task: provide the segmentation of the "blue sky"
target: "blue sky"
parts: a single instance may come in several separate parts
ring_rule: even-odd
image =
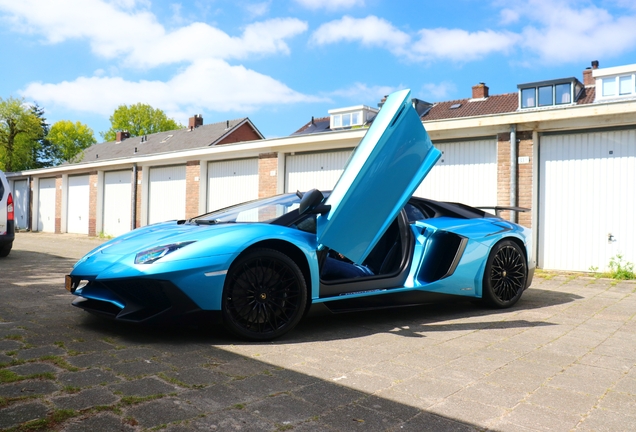
[[[363,104],[375,107],[383,95],[397,89],[410,88],[414,97],[431,102],[471,97],[471,86],[484,81],[492,94],[515,92],[517,84],[573,76],[579,78],[592,60],[599,60],[601,68],[636,63],[636,3],[632,0],[457,0],[442,2],[419,0],[193,0],[189,1],[127,0],[0,0],[0,49],[1,67],[0,97],[20,97],[44,107],[49,123],[64,119],[86,123],[101,141],[99,133],[109,128],[108,118],[118,105],[142,102],[161,109],[184,125],[192,114],[202,113],[205,124],[248,116],[266,137],[288,136],[313,117],[327,116],[330,109]]]

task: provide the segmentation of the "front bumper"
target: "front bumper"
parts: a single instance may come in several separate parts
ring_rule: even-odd
[[[170,281],[144,278],[135,278],[120,280],[90,280],[86,285],[79,287],[79,282],[85,279],[77,276],[67,276],[67,289],[73,294],[79,297],[72,304],[90,313],[121,321],[140,323],[154,323],[186,318],[200,314],[201,310],[192,300]]]

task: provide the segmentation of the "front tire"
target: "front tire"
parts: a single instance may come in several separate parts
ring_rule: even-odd
[[[233,333],[243,338],[255,341],[262,341],[277,338],[294,328],[303,316],[307,302],[307,286],[302,272],[296,263],[286,255],[273,249],[259,248],[249,252],[235,262],[228,272],[223,293],[222,312],[224,325]]]
[[[510,240],[504,240],[493,247],[487,261],[483,282],[483,300],[491,306],[498,308],[507,308],[513,306],[520,298],[525,288],[527,277],[527,262],[524,254],[518,244]]]

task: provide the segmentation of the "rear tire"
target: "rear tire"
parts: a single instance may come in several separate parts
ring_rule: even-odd
[[[307,286],[302,272],[296,263],[286,255],[276,250],[260,248],[249,252],[232,264],[227,276],[223,293],[222,304],[223,323],[231,332],[245,339],[256,341],[270,340],[285,334],[296,326],[304,314],[307,303]]]
[[[0,246],[0,258],[3,258],[8,256],[12,248],[12,246],[13,242],[10,242]]]
[[[494,246],[489,255],[486,266],[483,282],[483,300],[491,306],[498,308],[507,308],[513,306],[520,298],[524,291],[527,279],[527,262],[524,254],[518,244],[510,240],[504,240]]]

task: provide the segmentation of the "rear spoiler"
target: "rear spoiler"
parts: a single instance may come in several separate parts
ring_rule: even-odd
[[[495,210],[495,215],[499,217],[500,216],[500,212],[505,211],[523,212],[527,212],[531,210],[528,208],[517,207],[511,206],[477,206],[476,208],[483,210]]]

